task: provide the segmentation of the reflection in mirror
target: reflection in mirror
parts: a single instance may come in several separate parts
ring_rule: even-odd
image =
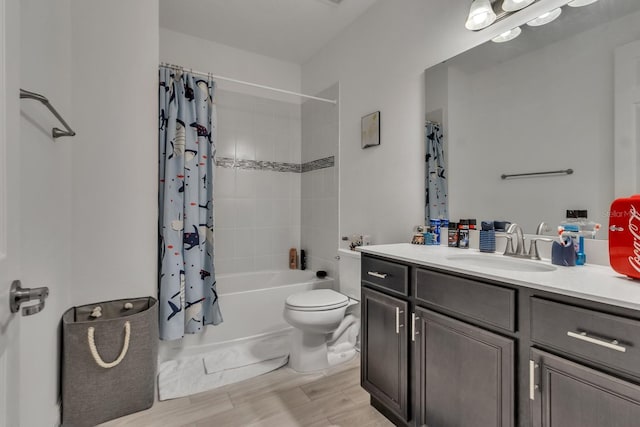
[[[567,209],[587,209],[589,219],[605,226],[596,238],[607,238],[608,209],[623,178],[614,175],[614,133],[622,126],[631,129],[629,120],[622,124],[615,120],[614,108],[616,84],[620,93],[626,93],[630,82],[620,83],[620,74],[632,75],[640,81],[640,66],[633,68],[630,61],[620,61],[618,57],[624,55],[631,43],[640,40],[640,0],[602,0],[581,8],[564,7],[561,16],[549,24],[537,27],[523,26],[521,36],[504,43],[488,42],[425,71],[426,121],[441,123],[447,157],[449,219],[474,218],[480,220],[508,220],[519,223],[527,233],[534,233],[541,220],[553,226],[562,223]],[[573,174],[557,174],[501,179],[501,175],[563,170],[572,169]],[[613,66],[616,62],[629,69],[623,74]]]

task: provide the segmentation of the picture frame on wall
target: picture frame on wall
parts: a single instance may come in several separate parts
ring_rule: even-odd
[[[361,139],[362,149],[366,148],[380,145],[380,110],[362,117],[361,122]]]

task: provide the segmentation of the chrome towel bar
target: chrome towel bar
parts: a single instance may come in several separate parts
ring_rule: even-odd
[[[536,172],[513,174],[502,174],[501,179],[505,179],[517,177],[539,176],[546,175],[559,175],[557,174],[566,175],[570,175],[574,173],[573,169],[567,169],[554,171]]]
[[[48,99],[42,95],[22,89],[20,89],[20,99],[31,99],[36,100],[40,102],[47,107],[50,111],[61,123],[67,130],[62,130],[56,127],[52,128],[52,136],[54,139],[59,137],[66,136],[75,136],[76,134],[67,123],[50,103]]]

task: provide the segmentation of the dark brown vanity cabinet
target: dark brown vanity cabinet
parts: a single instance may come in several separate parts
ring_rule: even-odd
[[[482,287],[467,279],[458,280],[447,275],[372,257],[364,256],[362,260],[362,287],[361,384],[371,395],[373,405],[399,425],[450,427],[512,427],[514,423],[514,341],[472,324],[457,320],[430,309],[432,306],[461,313],[489,324],[497,324],[507,328],[514,328],[513,309],[515,302],[513,291],[487,285]],[[502,314],[495,308],[507,310]]]
[[[409,362],[407,330],[409,306],[408,302],[365,287],[362,288],[362,306],[361,355],[361,385],[366,390],[385,407],[391,410],[405,421],[409,419],[409,373],[408,366]]]
[[[574,306],[532,296],[531,301],[531,344],[545,349],[532,348],[529,370],[529,395],[531,402],[532,427],[628,427],[640,425],[640,386],[623,378],[630,376],[637,378],[640,374],[640,321],[583,307]],[[604,370],[592,368],[586,365],[602,366]],[[580,362],[569,361],[569,357]],[[604,368],[614,374],[605,373]]]
[[[426,267],[365,255],[362,259],[362,385],[371,395],[371,403],[396,425],[420,427],[640,427],[640,315],[638,311]]]
[[[418,307],[415,311],[418,323],[417,331],[420,335],[416,342],[418,346],[415,371],[418,379],[418,397],[419,425],[424,426],[454,427],[463,426],[512,427],[514,420],[514,340],[500,336],[482,329]]]
[[[636,427],[640,425],[640,387],[624,380],[567,360],[534,348],[531,352],[530,396],[531,402],[533,427]]]

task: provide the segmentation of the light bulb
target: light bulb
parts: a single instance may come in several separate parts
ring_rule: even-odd
[[[492,24],[496,19],[496,15],[489,0],[474,0],[471,5],[469,15],[464,27],[470,30],[480,30]]]
[[[516,27],[510,30],[509,30],[502,33],[498,36],[492,39],[493,42],[497,43],[501,43],[509,41],[514,39],[520,35],[522,31],[520,27]]]
[[[527,25],[534,27],[544,25],[553,21],[560,16],[562,11],[560,7],[545,13],[534,19],[528,22]]]
[[[502,9],[507,12],[513,12],[524,8],[532,4],[535,0],[504,0],[504,1],[502,5]]]
[[[599,0],[575,0],[568,3],[568,6],[573,7],[580,7],[589,5],[594,3]]]

